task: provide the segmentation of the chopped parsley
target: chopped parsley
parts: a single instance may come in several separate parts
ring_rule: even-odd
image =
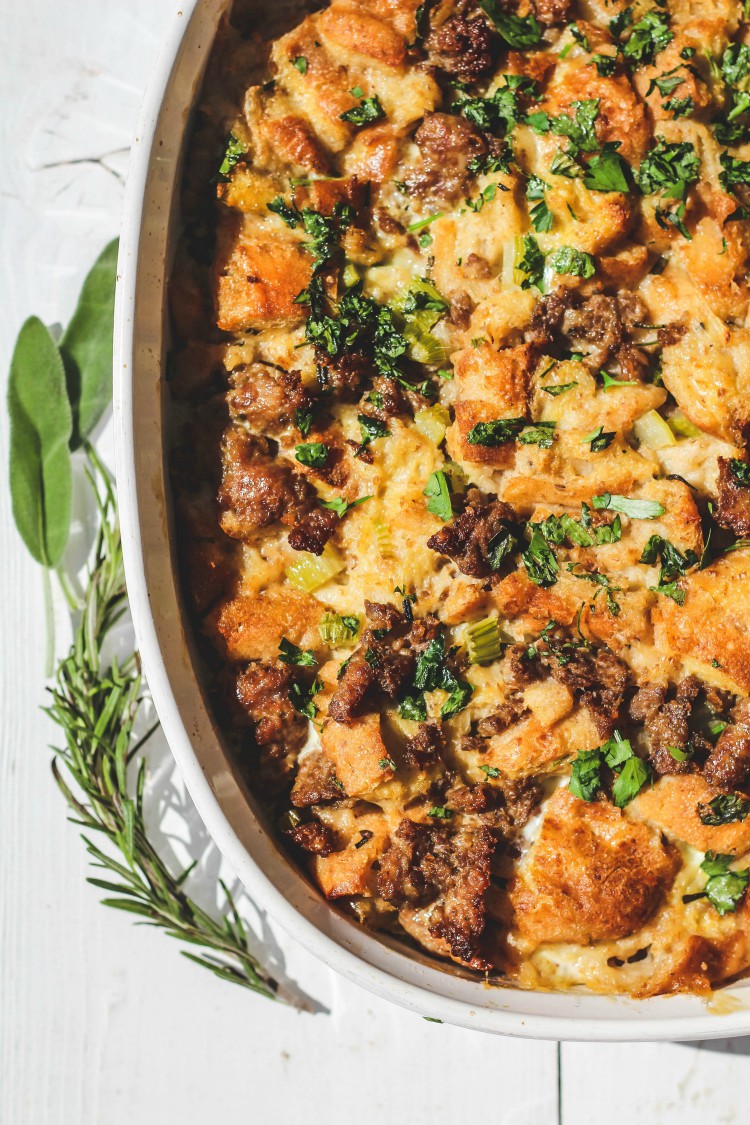
[[[358,414],[357,418],[360,428],[362,439],[360,450],[368,446],[372,441],[382,437],[389,436],[390,432],[385,423],[378,419],[369,415]]]
[[[589,582],[599,587],[594,595],[594,603],[603,589],[604,590],[608,610],[612,616],[618,616],[622,608],[613,596],[615,592],[620,592],[621,588],[614,585],[607,576],[596,571],[576,573],[575,569],[576,563],[570,563],[567,569],[575,578]]]
[[[413,721],[425,721],[427,718],[427,707],[423,692],[411,695],[406,695],[401,701],[398,709],[400,717]]]
[[[396,764],[392,758],[387,757],[379,760],[379,768],[384,771],[389,770],[396,772]]]
[[[366,125],[385,118],[385,112],[377,95],[370,97],[364,97],[360,88],[356,87],[352,92],[353,96],[361,98],[360,104],[340,114],[340,119],[359,127]]]
[[[329,501],[320,501],[322,507],[334,511],[341,519],[351,509],[374,497],[368,495],[360,498],[354,501],[348,501],[342,497],[337,497]]]
[[[558,396],[578,386],[578,381],[573,381],[565,384],[552,384],[541,387],[546,393],[554,397]]]
[[[324,443],[314,442],[300,444],[295,447],[295,458],[299,463],[309,467],[313,467],[317,468],[325,465],[328,458],[328,448]]]
[[[313,411],[308,408],[296,408],[295,413],[295,422],[302,436],[307,436],[312,428],[313,418]]]
[[[518,437],[518,441],[522,444],[527,445],[531,444],[536,445],[542,448],[550,448],[553,444],[556,425],[554,421],[547,422],[541,421],[528,426]]]
[[[476,423],[467,434],[467,440],[470,444],[488,447],[495,447],[512,441],[516,438],[527,423],[524,418],[508,418]]]
[[[524,235],[522,241],[523,255],[517,264],[518,270],[525,275],[521,283],[521,289],[528,290],[533,286],[541,291],[545,265],[545,255],[541,250],[536,239],[530,235]]]
[[[606,192],[629,192],[629,185],[626,173],[628,166],[616,150],[620,147],[620,142],[606,142],[603,147],[601,153],[592,157],[587,163],[583,177],[584,186],[591,190]]]
[[[616,436],[615,432],[604,432],[602,426],[600,426],[582,439],[582,443],[588,443],[592,453],[602,451],[608,448],[611,443]]]
[[[732,476],[737,484],[743,487],[750,487],[750,463],[732,457],[729,462],[729,468]]]
[[[659,559],[661,566],[657,587],[651,588],[656,592],[669,597],[680,605],[684,604],[685,591],[674,581],[700,562],[698,555],[690,549],[683,554],[670,542],[661,536],[653,534],[646,543],[639,561],[651,565]]]
[[[452,815],[452,811],[445,806],[433,806],[427,813],[428,816],[435,819],[449,819]]]
[[[669,28],[669,17],[667,13],[654,9],[646,13],[644,17],[632,26],[632,31],[622,50],[624,59],[635,68],[650,65],[658,54],[673,40],[674,34]]]
[[[530,209],[529,215],[535,230],[540,233],[544,233],[553,229],[554,217],[546,202],[545,191],[549,186],[545,181],[535,175],[528,178],[526,190],[526,196],[529,201],[537,201]]]
[[[602,379],[603,387],[605,391],[615,388],[621,387],[636,386],[639,384],[635,381],[631,380],[618,380],[609,375],[606,371],[602,369],[599,374]]]
[[[500,5],[499,0],[480,0],[480,6],[489,18],[500,36],[509,47],[521,50],[535,47],[541,42],[542,32],[540,25],[533,15],[522,17],[506,12]]]
[[[704,891],[705,895],[720,915],[734,913],[745,893],[750,877],[750,870],[732,871],[729,866],[735,857],[729,855],[708,851],[701,865],[701,869],[708,877]]]
[[[605,765],[617,773],[612,788],[612,799],[617,807],[622,808],[631,801],[652,778],[650,765],[635,755],[631,743],[616,730],[611,738],[601,746],[590,750],[581,750],[573,762],[569,790],[575,796],[587,802],[594,801],[603,788],[602,770]]]
[[[593,277],[596,270],[594,258],[588,253],[569,246],[562,246],[549,257],[550,264],[556,273],[582,277],[586,279]]]
[[[297,69],[300,74],[304,75],[307,73],[308,65],[307,57],[302,56],[297,56],[292,61],[292,65]]]
[[[648,520],[657,519],[665,513],[665,509],[661,503],[655,501],[635,499],[615,494],[605,493],[592,498],[593,507],[598,510],[608,509],[622,513],[632,519],[644,519]]]
[[[437,470],[430,475],[423,493],[428,499],[427,510],[447,522],[452,518],[453,512],[447,474],[442,470]]]
[[[225,149],[224,155],[218,171],[217,180],[220,182],[228,180],[232,171],[242,158],[246,154],[247,150],[244,144],[234,134],[230,132]]]
[[[314,702],[314,697],[324,686],[317,677],[308,689],[302,684],[296,682],[291,685],[288,695],[289,700],[296,711],[311,720],[315,718],[317,708]]]
[[[300,212],[294,205],[290,205],[285,201],[283,196],[279,195],[270,202],[266,204],[267,209],[273,213],[277,214],[290,228],[296,228],[300,222],[302,217]]]
[[[707,826],[719,826],[744,821],[750,812],[750,801],[739,793],[719,794],[706,804],[698,803],[697,810],[701,823]]]
[[[528,576],[533,583],[543,588],[548,588],[556,583],[560,567],[554,554],[545,537],[538,527],[534,527],[529,545],[522,553],[522,560]]]
[[[536,94],[536,85],[530,78],[517,75],[503,75],[503,83],[488,97],[465,97],[453,103],[450,108],[451,112],[463,116],[480,130],[498,136],[512,130],[522,117],[520,98],[525,95],[530,96]],[[510,156],[486,156],[473,158],[467,169],[472,173],[498,171],[509,173]]]
[[[316,667],[316,662],[315,653],[311,650],[303,650],[286,638],[282,638],[279,645],[279,653],[278,657],[281,662],[286,664],[307,667]]]
[[[506,521],[487,544],[487,561],[493,571],[499,571],[506,558],[513,554],[520,544],[521,534],[518,526]]]
[[[479,768],[485,773],[488,778],[494,779],[500,777],[500,770],[496,767],[488,765],[482,764]]]

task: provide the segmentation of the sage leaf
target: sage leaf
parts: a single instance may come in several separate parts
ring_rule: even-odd
[[[72,449],[77,449],[94,428],[111,401],[112,391],[114,306],[118,243],[117,238],[105,247],[84,281],[76,309],[60,341],[68,388],[68,395],[73,414],[73,431],[70,444]]]
[[[72,415],[67,392],[65,370],[60,353],[48,329],[37,317],[30,317],[21,328],[12,357],[8,388],[8,409],[10,420],[10,481],[13,515],[21,537],[33,557],[44,566],[53,567],[60,561],[68,539],[71,515],[72,474],[69,444],[72,431]]]

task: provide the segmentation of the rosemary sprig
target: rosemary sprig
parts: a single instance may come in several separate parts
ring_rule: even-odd
[[[142,748],[156,727],[134,740],[134,726],[142,703],[140,662],[135,651],[124,662],[103,659],[107,639],[126,611],[127,603],[116,501],[109,476],[91,447],[86,446],[91,468],[87,473],[98,506],[99,526],[74,638],[69,653],[57,667],[50,706],[45,709],[64,734],[65,745],[56,749],[52,767],[55,779],[73,812],[71,820],[79,825],[93,866],[107,873],[108,878],[92,877],[87,881],[112,895],[103,899],[104,904],[134,914],[181,941],[203,948],[201,956],[184,950],[182,954],[221,978],[271,998],[277,998],[277,983],[265,972],[249,949],[248,932],[226,885],[222,882],[227,911],[219,922],[189,898],[182,888],[194,865],[174,876],[153,847],[144,823],[143,802],[146,766]],[[93,832],[105,837],[102,848],[92,839]]]

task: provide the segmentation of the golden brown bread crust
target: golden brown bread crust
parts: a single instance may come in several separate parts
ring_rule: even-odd
[[[646,994],[707,989],[750,968],[743,875],[720,913],[701,865],[705,852],[726,854],[740,873],[750,864],[750,547],[750,480],[745,443],[749,435],[750,116],[741,107],[750,77],[742,49],[749,29],[739,0],[645,6],[568,0],[511,4],[514,31],[465,0],[336,0],[290,25],[280,21],[272,43],[224,27],[208,79],[185,187],[185,231],[172,294],[177,342],[170,384],[189,429],[173,462],[182,560],[220,718],[244,772],[320,890],[370,925],[397,931],[435,956],[480,971],[500,971],[522,986]]]
[[[540,832],[509,891],[521,935],[538,943],[567,942],[581,944],[628,936],[638,930],[653,914],[665,896],[680,865],[678,850],[662,842],[658,834],[629,820],[609,803],[586,804],[572,796],[567,789],[559,789],[547,804]]]

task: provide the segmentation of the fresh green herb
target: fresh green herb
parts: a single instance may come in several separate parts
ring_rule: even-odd
[[[315,442],[299,444],[295,448],[295,458],[301,464],[311,467],[321,467],[326,464],[328,457],[328,448],[324,443]]]
[[[321,506],[336,513],[341,519],[353,508],[374,497],[368,495],[353,501],[348,501],[342,497],[337,497],[328,501],[320,500]]]
[[[25,545],[36,561],[49,569],[60,562],[68,540],[72,500],[72,471],[69,444],[73,435],[73,420],[62,357],[47,328],[37,317],[30,317],[21,328],[12,357],[8,389],[8,410],[10,418],[10,484],[14,520]]]
[[[595,66],[600,77],[609,77],[613,75],[617,67],[618,55],[608,55],[596,53],[591,58],[591,63]]]
[[[651,772],[648,763],[634,755],[625,762],[613,785],[612,793],[614,802],[617,807],[622,808],[632,800],[650,780]]]
[[[296,207],[287,203],[282,195],[275,197],[272,201],[266,204],[267,209],[273,213],[277,214],[290,228],[296,228],[302,220],[302,215]]]
[[[490,539],[487,545],[487,559],[492,571],[499,571],[505,559],[515,552],[520,543],[520,531],[516,524],[505,521],[498,532]]]
[[[695,102],[691,95],[683,98],[673,98],[664,102],[664,108],[672,113],[674,119],[691,116],[695,111]]]
[[[247,150],[245,146],[234,134],[230,132],[225,149],[224,155],[218,171],[217,180],[220,182],[225,182],[231,178],[231,172],[246,153]]]
[[[379,760],[379,768],[384,771],[385,770],[390,770],[396,772],[397,768],[396,764],[392,758],[387,757]]]
[[[435,819],[449,819],[452,815],[452,811],[448,808],[444,806],[434,806],[428,811],[427,815]]]
[[[634,67],[642,67],[652,64],[655,58],[674,38],[674,34],[669,28],[669,15],[652,8],[641,20],[632,26],[632,31],[622,50],[625,60]]]
[[[582,439],[582,443],[588,443],[592,453],[602,451],[608,448],[611,443],[616,436],[615,432],[604,432],[602,426],[600,426]]]
[[[684,200],[688,187],[698,180],[701,165],[700,158],[690,142],[670,143],[659,137],[656,145],[646,156],[635,174],[636,183],[644,194],[660,193],[667,198],[672,199]]]
[[[526,196],[530,201],[539,200],[530,210],[530,218],[535,230],[540,233],[547,232],[552,229],[554,218],[546,203],[545,192],[549,186],[542,178],[535,176],[530,176],[527,181]]]
[[[526,290],[535,287],[541,291],[545,265],[545,255],[541,250],[536,239],[530,235],[524,235],[522,243],[524,253],[517,266],[518,270],[525,275],[521,283],[521,289]]]
[[[398,709],[400,717],[413,721],[422,722],[427,719],[427,708],[423,692],[411,695],[405,696],[400,703]]]
[[[289,690],[288,697],[290,702],[296,711],[311,720],[315,719],[317,708],[314,702],[314,696],[324,687],[317,677],[309,688],[298,682],[293,683]]]
[[[648,520],[657,519],[665,513],[665,509],[662,504],[656,501],[634,499],[615,494],[605,493],[592,498],[593,507],[597,510],[613,510],[621,513],[632,519],[644,519]]]
[[[502,9],[498,0],[480,0],[480,6],[489,18],[500,36],[509,47],[519,50],[532,48],[540,44],[542,32],[539,24],[534,16],[520,17]]]
[[[431,224],[438,219],[442,217],[442,212],[437,212],[423,219],[415,221],[407,226],[407,231],[411,233],[418,231]]]
[[[590,750],[580,750],[572,765],[572,771],[569,786],[570,792],[576,797],[587,802],[591,802],[595,800],[602,787],[601,771],[603,762],[600,747]]]
[[[101,484],[88,477],[95,492],[100,523],[70,652],[58,665],[47,713],[65,737],[63,747],[56,749],[52,767],[54,778],[70,808],[72,818],[87,834],[83,837],[91,863],[108,877],[91,877],[88,881],[109,894],[102,900],[105,905],[137,916],[176,939],[207,951],[201,955],[184,951],[182,955],[219,977],[274,999],[279,985],[264,971],[250,951],[250,936],[227,887],[222,883],[228,913],[217,921],[190,898],[184,888],[193,865],[175,876],[155,849],[144,816],[145,759],[142,750],[154,727],[137,740],[132,736],[142,707],[142,685],[138,653],[112,661],[111,633],[118,627],[127,604],[116,504],[110,481],[94,454],[90,452],[91,465]],[[93,842],[94,834],[108,847]],[[61,767],[70,775],[65,779]]]
[[[663,98],[669,97],[674,91],[677,88],[685,82],[685,78],[676,73],[682,68],[678,66],[667,72],[660,78],[652,78],[645,95],[647,99],[656,88]]]
[[[551,384],[540,388],[548,394],[554,397],[558,396],[578,386],[578,381],[574,381],[564,384]]]
[[[296,408],[295,413],[295,422],[302,436],[307,436],[312,428],[313,420],[313,411],[308,408]]]
[[[377,95],[368,98],[363,97],[361,91],[356,94],[352,91],[355,97],[361,98],[360,104],[339,115],[340,119],[359,127],[366,125],[385,118],[385,112]]]
[[[453,512],[447,475],[443,470],[437,470],[430,475],[423,493],[428,499],[427,510],[447,522],[452,518]]]
[[[750,870],[731,871],[729,866],[734,856],[708,851],[701,865],[701,869],[708,877],[704,894],[720,915],[734,913],[745,893],[750,877]]]
[[[550,448],[554,440],[554,433],[556,426],[556,422],[538,422],[526,428],[518,437],[518,441],[522,444],[526,445],[533,444],[543,448]]]
[[[464,97],[450,105],[451,112],[460,114],[483,132],[499,136],[512,130],[522,117],[520,102],[521,96],[536,96],[536,85],[530,78],[517,75],[504,75],[501,82],[489,97]],[[495,154],[472,158],[467,169],[473,174],[499,171],[507,174],[510,170],[511,153],[506,150],[499,155]]]
[[[599,374],[602,380],[604,391],[619,387],[638,386],[637,382],[632,380],[628,381],[615,379],[602,369]]]
[[[446,655],[445,638],[444,633],[440,632],[420,655],[417,662],[414,678],[414,686],[421,691],[432,691],[442,686],[443,682]]]
[[[701,823],[707,826],[719,826],[744,821],[750,812],[750,800],[737,793],[730,794],[720,794],[706,804],[698,803],[697,809]]]
[[[73,315],[59,342],[59,350],[64,364],[68,395],[72,414],[73,429],[70,440],[70,449],[76,450],[92,432],[110,403],[112,395],[113,347],[112,341],[118,249],[119,241],[115,239],[106,246],[85,278]]]
[[[594,601],[599,596],[600,592],[604,590],[608,610],[614,617],[619,615],[621,607],[614,597],[614,593],[620,592],[621,588],[614,585],[607,576],[596,571],[577,573],[574,567],[578,564],[572,563],[567,568],[576,578],[589,582],[599,587],[594,596]]]
[[[571,144],[568,150],[570,155],[577,155],[578,151],[590,153],[596,152],[599,146],[594,127],[599,111],[599,99],[590,99],[579,101],[573,101],[570,107],[574,112],[574,116],[564,115],[547,118],[548,130],[556,135],[564,136],[570,140]],[[548,131],[542,127],[539,131]],[[541,121],[536,124],[542,125]]]
[[[612,798],[617,807],[622,808],[631,801],[651,779],[651,769],[647,763],[635,755],[630,741],[623,738],[616,730],[612,737],[600,747],[586,751],[580,751],[573,763],[569,789],[577,798],[590,802],[596,799],[603,786],[601,770],[605,764],[617,773],[612,788]]]
[[[488,765],[481,764],[479,768],[485,773],[488,778],[496,779],[496,778],[500,777],[500,770],[496,767]]]
[[[674,580],[682,576],[700,561],[697,554],[689,548],[684,555],[669,541],[658,535],[652,535],[644,547],[640,561],[652,566],[660,558],[661,566],[657,587],[651,588],[656,592],[671,598],[680,605],[684,604],[685,592]]]
[[[452,677],[449,675],[448,682],[443,684],[446,690],[450,691],[449,698],[445,701],[440,710],[441,719],[449,718],[457,714],[466,707],[474,691],[474,687],[468,681]]]
[[[476,199],[466,199],[466,205],[472,212],[480,212],[483,208],[485,203],[493,200],[500,185],[494,183],[490,183],[483,188]]]
[[[512,441],[516,438],[527,423],[524,418],[508,418],[476,423],[467,434],[467,440],[470,444],[491,447],[495,447]]]
[[[556,273],[577,276],[587,279],[593,277],[596,270],[594,258],[588,253],[569,246],[562,246],[549,257],[550,264]]]
[[[357,420],[360,426],[363,446],[369,445],[372,441],[389,435],[389,431],[386,424],[380,420],[369,415],[357,414]]]
[[[300,74],[304,75],[307,73],[308,65],[307,59],[303,56],[297,56],[292,61],[292,65],[298,70]]]
[[[601,153],[592,157],[586,165],[583,175],[583,182],[585,187],[591,190],[606,192],[626,192],[630,191],[627,175],[628,167],[622,157],[618,154],[619,142],[606,142],[603,147]]]
[[[309,650],[303,650],[286,638],[282,638],[279,647],[279,659],[282,663],[306,667],[315,667],[317,662],[313,651]]]
[[[732,476],[739,485],[745,487],[750,487],[750,463],[745,462],[735,458],[729,460],[729,468]]]
[[[542,588],[546,588],[555,585],[560,568],[554,554],[544,536],[538,528],[534,528],[529,545],[522,554],[522,560],[528,576],[531,581]]]

